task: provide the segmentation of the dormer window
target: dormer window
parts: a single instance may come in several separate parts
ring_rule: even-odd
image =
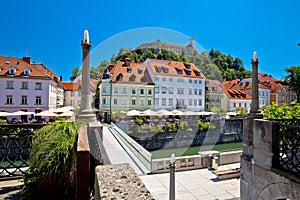
[[[155,65],[155,69],[157,73],[160,73],[162,70],[160,67],[156,66]]]
[[[135,81],[136,76],[135,75],[131,75],[133,76],[130,76],[129,81]]]
[[[121,74],[119,74],[116,78],[117,81],[122,81],[123,79],[123,75]]]
[[[24,67],[24,76],[29,76],[30,72],[30,69],[26,67],[25,69]]]
[[[176,69],[176,70],[178,74],[182,74],[182,70],[178,69]]]
[[[16,71],[16,69],[12,66],[10,67],[9,68],[9,73],[8,71],[9,75],[15,75]]]
[[[162,69],[164,73],[168,73],[169,71],[169,69],[164,67]]]
[[[200,76],[202,74],[200,72],[196,71],[193,72],[197,75],[195,76]]]
[[[191,71],[187,70],[185,70],[185,72],[187,75],[191,75]]]
[[[191,65],[189,64],[185,64],[185,67],[188,69],[192,68],[191,67]]]
[[[10,61],[8,60],[4,63],[9,64],[10,64]]]
[[[138,69],[138,74],[142,74],[143,72],[143,70]]]
[[[132,69],[128,67],[127,70],[128,73],[131,73],[132,71]]]

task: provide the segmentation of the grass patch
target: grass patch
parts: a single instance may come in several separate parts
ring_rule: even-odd
[[[151,151],[152,155],[152,159],[167,158],[169,158],[170,157],[172,153],[174,153],[176,157],[183,156],[198,155],[198,152],[201,151],[205,151],[214,150],[222,152],[237,150],[241,150],[242,148],[242,142],[236,142],[232,143],[220,144],[214,145],[198,146],[182,148],[168,149],[162,149],[154,151]]]

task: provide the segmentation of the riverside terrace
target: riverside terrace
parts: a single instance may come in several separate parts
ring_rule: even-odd
[[[133,152],[128,146],[124,144],[124,138],[121,138],[113,129],[119,129],[114,125],[102,125],[98,123],[89,123],[89,127],[81,129],[79,133],[77,149],[76,176],[77,189],[77,199],[89,199],[90,191],[94,191],[95,199],[98,193],[93,181],[95,176],[98,183],[102,180],[98,178],[98,174],[94,173],[96,165],[106,165],[128,163],[140,177],[147,188],[155,199],[166,199],[168,195],[168,174],[152,174],[144,175],[146,169],[138,157],[142,157],[137,151]],[[299,141],[299,126],[296,124],[288,124],[287,128],[278,128],[278,122],[265,121],[255,122],[254,131],[259,131],[259,134],[248,133],[255,136],[254,145],[260,145],[259,141],[264,142],[259,137],[269,138],[266,141],[271,148],[267,147],[267,151],[259,152],[259,149],[255,149],[254,155],[255,165],[262,165],[266,162],[267,154],[274,152],[271,162],[271,167],[277,169],[278,158],[284,167],[280,167],[281,176],[293,178],[287,174],[298,175],[292,180],[297,182],[299,173],[299,144],[295,141]],[[231,199],[239,197],[239,179],[231,179],[227,181],[219,181],[213,173],[205,169],[191,170],[179,172],[180,170],[176,168],[176,198],[181,199]],[[176,158],[178,168],[182,168],[190,169],[197,166],[197,160],[189,158],[181,158]],[[225,162],[237,162],[230,159],[224,160],[226,156],[220,153],[218,170],[223,170],[227,165],[230,169],[239,167],[225,164]],[[208,168],[212,167],[212,156],[201,157],[202,160],[198,164],[206,165]],[[289,137],[284,136],[292,126],[294,140],[290,141]],[[1,139],[2,144],[6,144],[7,138],[2,135]],[[1,152],[6,152],[7,146],[1,146]],[[164,161],[165,170],[168,169],[168,161]],[[256,157],[263,154],[264,162]],[[7,133],[7,131],[3,131],[3,126],[0,126],[1,133]],[[244,176],[243,180],[250,181],[248,176]],[[269,139],[274,138],[279,135],[282,135],[276,140]],[[7,176],[3,171],[0,176]],[[122,191],[122,185],[117,191]],[[292,194],[291,190],[285,190]],[[2,184],[8,181],[1,181]],[[128,193],[135,192],[128,190]],[[13,172],[15,170],[9,166]],[[202,178],[197,178],[199,174]],[[261,132],[262,127],[265,131]],[[112,192],[108,195],[114,195]],[[21,151],[15,150],[16,153]],[[267,131],[272,129],[272,132]],[[272,133],[270,138],[269,133]],[[111,176],[106,178],[113,178]],[[259,187],[262,186],[255,184]]]

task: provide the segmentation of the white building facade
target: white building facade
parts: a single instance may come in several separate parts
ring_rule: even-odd
[[[149,74],[155,85],[154,94],[154,102],[155,110],[165,109],[170,110],[177,109],[195,111],[203,111],[205,104],[205,78],[199,70],[194,64],[190,63],[170,61],[147,59],[144,63],[147,67]]]

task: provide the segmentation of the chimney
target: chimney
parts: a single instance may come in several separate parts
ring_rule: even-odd
[[[125,66],[130,66],[130,58],[125,58]]]
[[[23,57],[22,60],[29,64],[30,64],[30,59],[32,58],[28,57]]]
[[[62,75],[60,75],[60,81],[62,81]]]

